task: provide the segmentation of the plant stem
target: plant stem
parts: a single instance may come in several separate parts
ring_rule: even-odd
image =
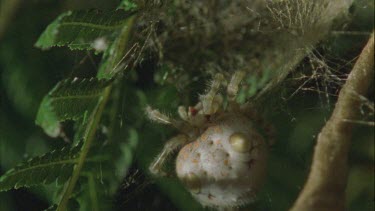
[[[347,172],[348,168],[347,161],[349,148],[350,148],[353,125],[354,124],[343,120],[348,119],[355,119],[359,110],[360,100],[356,96],[361,95],[365,95],[374,79],[374,32],[371,37],[354,66],[345,84],[341,90],[334,110],[332,115],[320,133],[316,144],[310,173],[303,189],[291,210],[294,211],[311,211],[318,210],[322,211],[341,210],[345,210],[345,191],[347,180]],[[357,94],[354,96],[353,93]]]
[[[102,97],[97,106],[93,112],[89,123],[88,123],[86,132],[84,136],[84,144],[81,151],[78,161],[74,169],[72,177],[71,177],[60,202],[57,208],[57,211],[66,211],[68,201],[70,197],[79,178],[81,170],[84,164],[91,145],[94,139],[98,125],[100,121],[103,111],[107,101],[108,101],[112,86],[108,86],[104,91]]]
[[[91,145],[95,137],[96,131],[106,104],[108,102],[111,91],[113,86],[111,83],[104,91],[99,102],[94,110],[91,115],[90,120],[87,125],[85,134],[84,135],[84,144],[82,147],[78,162],[74,168],[72,176],[69,181],[63,195],[61,200],[57,208],[57,211],[63,211],[67,210],[67,205],[70,197],[79,178],[82,169],[84,164]],[[112,64],[107,68],[111,69],[115,68],[122,61],[121,55],[124,55],[126,50],[128,46],[129,34],[133,24],[135,16],[131,16],[127,22],[126,26],[122,29],[117,41],[116,42],[117,44],[115,50],[115,57],[111,59]],[[100,78],[100,72],[98,76]]]
[[[91,172],[90,174],[88,174],[89,193],[90,195],[92,207],[92,211],[99,211],[98,197],[97,194],[96,187],[95,183],[94,176]]]

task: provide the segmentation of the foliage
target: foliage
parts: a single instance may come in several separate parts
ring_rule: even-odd
[[[81,146],[79,145],[70,149],[68,147],[60,150],[55,150],[39,157],[35,157],[25,162],[20,164],[14,168],[10,170],[5,174],[1,177],[0,184],[0,190],[3,191],[8,190],[13,188],[28,187],[33,185],[46,184],[50,183],[57,180],[60,185],[67,180],[73,169],[73,167],[77,160],[76,159]]]
[[[0,191],[8,191],[0,193],[0,210],[29,208],[53,210],[100,210],[127,209],[204,210],[175,178],[155,179],[148,175],[147,166],[165,142],[174,132],[145,120],[144,108],[149,104],[174,115],[179,105],[193,105],[213,73],[221,72],[228,78],[234,70],[244,69],[251,74],[245,79],[237,100],[242,103],[252,101],[277,128],[277,142],[271,151],[267,181],[256,202],[247,207],[262,210],[287,210],[296,197],[308,171],[315,137],[318,133],[336,100],[336,95],[352,63],[348,62],[358,55],[372,28],[373,20],[373,4],[365,0],[359,1],[352,5],[350,19],[345,28],[327,32],[328,36],[313,51],[310,47],[316,44],[314,27],[304,34],[299,22],[293,19],[283,28],[272,4],[262,9],[260,4],[253,7],[260,13],[241,19],[250,10],[241,3],[230,3],[223,1],[214,8],[210,2],[187,4],[182,1],[167,1],[162,3],[143,1],[106,1],[94,0],[95,4],[82,0],[62,3],[34,2],[22,2],[14,22],[9,24],[0,45],[1,91],[0,118]],[[374,161],[373,142],[373,129],[363,125],[356,130],[358,141],[352,151],[350,163],[354,170],[350,173],[348,205],[350,209],[372,210],[374,192],[367,187],[374,183],[373,174],[369,170]],[[363,120],[371,119],[371,103],[374,97],[372,92],[369,98],[363,98]],[[21,193],[32,197],[32,202],[18,203]],[[113,5],[106,8],[90,9],[99,5]],[[264,27],[256,31],[247,29],[255,26]],[[284,74],[286,69],[297,70],[293,73]],[[312,21],[306,14],[303,20],[307,22]],[[31,123],[34,116],[37,127]],[[276,6],[284,5],[280,0]],[[284,77],[278,77],[283,70]]]
[[[76,120],[83,116],[86,112],[91,113],[98,101],[105,87],[109,85],[111,81],[109,80],[98,80],[94,78],[88,79],[81,79],[76,78],[72,79],[66,79],[58,83],[43,100],[36,118],[36,124],[40,125],[49,136],[56,137],[60,134],[60,122],[67,120]]]
[[[45,49],[57,46],[67,46],[72,50],[91,50],[95,45],[95,40],[99,39],[103,39],[109,42],[113,40],[112,36],[115,32],[124,27],[129,14],[121,10],[103,12],[99,10],[86,10],[84,11],[69,11],[62,14],[47,27],[38,40],[35,45],[40,48]]]

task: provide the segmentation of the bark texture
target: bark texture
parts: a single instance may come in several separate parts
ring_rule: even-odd
[[[370,85],[374,80],[374,33],[372,33],[370,39],[360,55],[340,92],[335,108],[330,118],[320,133],[315,148],[311,170],[306,183],[303,189],[291,210],[294,211],[326,211],[345,210],[345,191],[347,180],[348,167],[347,163],[348,153],[351,144],[353,123],[343,121],[346,119],[355,119],[360,102],[353,93],[360,95],[366,95]]]

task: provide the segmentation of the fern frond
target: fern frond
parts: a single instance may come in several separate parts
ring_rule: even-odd
[[[47,96],[45,96],[40,106],[36,119],[36,124],[40,125],[49,136],[56,137],[60,134],[61,127],[59,122],[66,120],[76,120],[83,116],[87,112],[92,111],[99,99],[105,87],[109,85],[113,80],[100,80],[95,78],[87,79],[79,79],[75,78],[73,79],[67,79],[60,82],[51,90]]]
[[[60,47],[63,46],[67,46],[72,50],[87,50],[95,48],[96,42],[100,40],[104,42],[105,46],[109,46],[116,32],[123,28],[126,23],[127,18],[133,14],[132,12],[126,12],[122,10],[108,11],[104,12],[96,9],[91,10],[73,11],[69,11],[62,14],[47,27],[34,46],[44,49],[56,46]]]
[[[73,167],[77,162],[77,157],[81,148],[81,144],[71,148],[66,147],[60,150],[56,150],[47,153],[41,156],[36,157],[32,158],[27,161],[20,164],[14,168],[9,170],[4,175],[0,177],[0,191],[6,191],[12,189],[17,189],[21,187],[28,187],[40,184],[48,184],[56,181],[60,184],[66,181],[72,173]]]

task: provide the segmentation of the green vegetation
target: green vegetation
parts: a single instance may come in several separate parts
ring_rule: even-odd
[[[289,210],[305,183],[310,168],[314,146],[319,132],[331,115],[339,92],[374,28],[374,2],[367,0],[358,0],[346,5],[339,0],[320,0],[313,3],[302,0],[238,2],[222,1],[216,5],[214,0],[205,2],[165,1],[96,0],[92,1],[83,0],[62,2],[2,0],[0,4],[0,96],[0,210],[205,210],[191,196],[176,178],[153,178],[148,171],[148,166],[164,144],[176,131],[146,119],[145,108],[149,105],[177,117],[177,107],[194,105],[215,73],[220,72],[228,78],[238,69],[248,72],[241,86],[237,101],[241,103],[251,102],[276,129],[276,142],[270,151],[267,180],[256,201],[246,207],[253,210]],[[357,110],[360,115],[354,122],[353,142],[349,154],[349,173],[346,204],[349,210],[374,210],[374,85],[366,96],[353,94],[361,103]],[[172,159],[167,167],[173,173],[174,163]]]

